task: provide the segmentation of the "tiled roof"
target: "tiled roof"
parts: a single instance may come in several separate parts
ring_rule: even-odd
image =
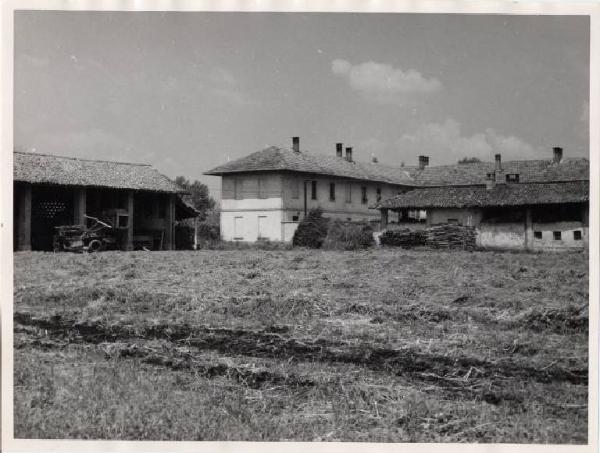
[[[544,182],[589,180],[589,161],[584,158],[563,158],[560,163],[554,163],[552,159],[541,160],[506,161],[501,164],[503,172],[507,174],[519,174],[519,182]],[[495,162],[480,162],[478,163],[449,165],[441,166],[429,166],[422,170],[417,167],[404,167],[414,180],[416,186],[468,185],[475,184],[485,184],[487,173],[494,172]]]
[[[589,201],[589,182],[585,181],[575,182],[543,183],[519,183],[497,184],[493,189],[489,190],[484,186],[440,187],[417,188],[378,203],[377,208],[396,208],[413,209],[446,208],[486,207],[499,206],[524,206],[529,205],[585,202]]]
[[[318,155],[303,151],[299,153],[289,149],[273,146],[217,167],[204,173],[208,175],[220,175],[235,173],[263,171],[292,171],[333,176],[356,179],[407,185],[414,185],[409,173],[401,168],[396,168],[374,163],[348,162],[345,158],[332,155]]]
[[[14,166],[13,171],[14,181],[42,184],[50,184],[95,187],[101,187],[175,193],[184,193],[184,190],[168,178],[149,165],[82,159],[32,153],[14,152]]]
[[[217,167],[205,173],[209,175],[222,175],[236,173],[262,171],[293,171],[342,177],[413,186],[439,186],[485,184],[486,174],[494,171],[495,162],[485,162],[439,166],[428,166],[422,170],[415,166],[395,167],[381,164],[357,162],[348,162],[342,157],[309,153],[304,151],[297,153],[290,149],[275,147],[270,147]],[[518,173],[521,182],[541,182],[589,180],[589,161],[584,158],[565,158],[559,163],[554,163],[552,159],[540,160],[507,161],[502,163],[503,173]]]

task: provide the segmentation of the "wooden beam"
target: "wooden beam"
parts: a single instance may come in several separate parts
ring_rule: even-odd
[[[17,239],[16,250],[21,251],[27,251],[31,250],[31,220],[32,198],[32,186],[28,184],[16,186],[17,194],[18,211],[17,223],[15,226],[17,229]]]
[[[165,228],[165,237],[164,250],[175,250],[174,237],[174,232],[175,210],[175,195],[169,193],[165,201],[166,205]]]
[[[524,245],[526,250],[532,249],[533,244],[533,230],[532,215],[531,208],[527,207],[525,211],[525,234]]]
[[[380,208],[381,217],[380,228],[381,230],[385,230],[387,228],[388,222],[388,209],[384,208],[382,208],[381,210]]]
[[[86,188],[76,188],[74,192],[73,209],[74,209],[73,218],[73,223],[77,225],[87,225],[86,221],[85,216],[87,208],[86,203]]]
[[[133,250],[133,239],[134,205],[134,195],[133,191],[127,191],[127,202],[128,224],[125,239],[125,250]]]

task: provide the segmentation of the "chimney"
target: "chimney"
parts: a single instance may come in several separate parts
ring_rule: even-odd
[[[495,173],[489,173],[487,174],[486,183],[486,188],[489,192],[490,191],[494,189],[496,180],[495,179]]]
[[[299,153],[300,151],[299,137],[292,137],[293,149],[294,152]]]
[[[495,182],[496,184],[500,184],[505,183],[504,174],[504,173],[502,169],[501,158],[501,154],[495,154],[495,167],[494,176]]]
[[[346,147],[346,159],[348,162],[352,162],[352,147]]]
[[[553,162],[558,164],[559,163],[561,162],[563,155],[563,149],[560,147],[554,147],[553,150]]]
[[[422,170],[427,166],[429,165],[429,157],[427,156],[419,156],[419,168]]]
[[[336,143],[336,156],[339,157],[343,157],[343,143]]]
[[[373,153],[372,155],[372,159],[371,157],[372,163],[378,163],[378,159]]]

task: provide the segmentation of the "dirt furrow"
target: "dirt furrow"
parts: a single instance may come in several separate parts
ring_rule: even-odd
[[[493,362],[471,357],[449,357],[411,350],[377,347],[372,344],[350,344],[345,342],[322,339],[315,340],[287,337],[280,333],[283,329],[277,329],[278,333],[268,330],[251,330],[182,325],[162,324],[146,326],[135,326],[119,324],[106,325],[98,321],[88,321],[82,322],[57,316],[47,317],[37,317],[25,312],[16,312],[14,318],[17,324],[34,326],[48,330],[52,335],[67,337],[71,340],[95,343],[116,342],[127,339],[163,339],[194,347],[200,350],[214,350],[221,353],[273,358],[293,358],[304,361],[323,361],[353,364],[400,375],[417,374],[421,380],[438,382],[450,387],[462,387],[471,379],[493,379],[514,378],[532,380],[545,383],[555,381],[583,385],[588,384],[587,368],[564,368],[556,364],[540,369],[534,368],[524,363]]]

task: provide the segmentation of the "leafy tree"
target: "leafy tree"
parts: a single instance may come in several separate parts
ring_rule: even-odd
[[[479,158],[475,157],[464,157],[458,161],[458,164],[468,164],[481,162],[481,160]]]
[[[215,207],[215,200],[211,197],[207,186],[198,180],[192,182],[182,176],[175,177],[175,182],[189,193],[189,195],[185,195],[184,199],[201,212],[200,217],[201,220],[205,218],[207,214],[207,212]]]

